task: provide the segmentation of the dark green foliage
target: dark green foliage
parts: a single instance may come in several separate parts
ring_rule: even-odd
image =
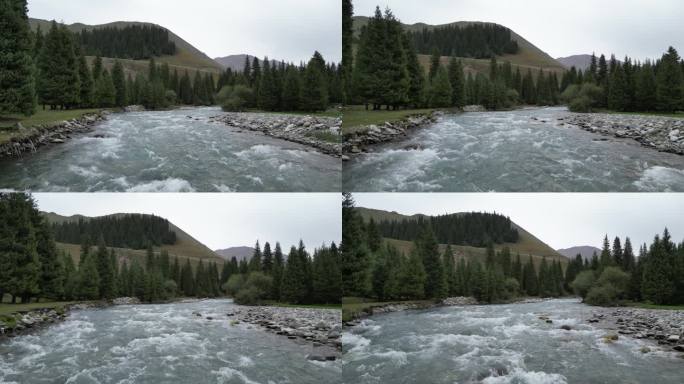
[[[452,106],[452,95],[453,91],[447,71],[443,66],[439,66],[434,77],[431,78],[428,94],[428,102],[431,107],[440,108]]]
[[[126,215],[107,216],[76,220],[53,224],[53,229],[56,241],[74,244],[79,244],[84,237],[96,239],[102,234],[105,245],[112,247],[138,249],[145,249],[151,244],[157,246],[164,244],[173,244],[177,241],[175,233],[170,229],[168,220],[153,215],[133,214],[124,214]]]
[[[286,302],[298,304],[307,302],[307,296],[308,292],[307,285],[306,259],[303,259],[298,251],[295,247],[292,247],[288,255],[286,264],[284,269],[281,286],[281,300]]]
[[[448,68],[449,81],[451,85],[452,92],[451,101],[451,105],[458,107],[462,107],[466,104],[465,83],[465,78],[461,61],[452,57],[449,63]]]
[[[420,54],[431,54],[435,49],[441,56],[451,56],[481,58],[488,58],[505,54],[514,54],[518,52],[518,46],[516,41],[512,39],[510,29],[494,24],[472,24],[464,26],[450,25],[424,29],[407,33]]]
[[[175,43],[169,39],[169,32],[164,28],[153,25],[130,25],[122,28],[114,27],[105,27],[89,30],[84,29],[75,36],[83,48],[85,55],[138,60],[143,59],[148,59],[153,56],[172,55],[176,53]]]
[[[103,107],[111,107],[115,106],[116,100],[116,89],[113,82],[112,78],[109,74],[109,71],[105,70],[102,73],[95,82],[94,86],[93,95],[93,100],[94,104]]]
[[[437,240],[431,228],[427,225],[415,241],[415,251],[422,260],[424,269],[426,274],[426,279],[424,289],[425,296],[429,298],[445,298],[448,294],[447,278],[440,254],[438,248]]]
[[[324,303],[329,304],[340,303],[342,295],[341,286],[342,277],[340,272],[339,253],[336,245],[333,242],[330,247],[322,247],[314,252],[312,267],[312,281],[313,295],[312,299],[317,303]]]
[[[328,88],[325,75],[325,62],[319,52],[315,52],[313,56],[310,60],[306,68],[304,75],[302,92],[301,97],[301,109],[308,111],[319,111],[327,109],[328,103]]]
[[[669,47],[668,51],[662,57],[657,66],[657,106],[659,110],[670,112],[675,112],[682,107],[682,91],[683,81],[682,72],[680,64],[680,58],[677,52],[673,47]]]
[[[45,37],[42,49],[37,61],[38,72],[37,85],[39,102],[44,105],[48,105],[53,109],[57,107],[68,108],[79,105],[80,83],[77,58],[75,52],[75,45],[72,34],[63,26],[59,26],[54,21],[50,30]]]
[[[341,260],[341,272],[343,277],[342,290],[343,296],[365,296],[370,290],[370,252],[364,240],[363,226],[363,222],[354,209],[354,201],[350,193],[343,193],[344,199],[342,205],[342,242],[340,246]]]
[[[21,113],[28,116],[34,113],[36,102],[36,87],[34,73],[34,47],[31,43],[27,12],[27,0],[10,0],[0,3],[0,48],[0,97],[0,115],[11,113]],[[42,34],[40,40],[36,39],[36,49],[40,50],[42,43]]]
[[[253,97],[253,90],[245,85],[236,85],[234,86],[224,86],[216,97],[221,106],[224,111],[233,112],[237,112],[245,110],[248,106],[250,101]]]
[[[434,232],[439,243],[446,244],[468,245],[478,247],[484,247],[490,242],[497,244],[507,242],[514,243],[518,241],[518,231],[513,227],[509,218],[498,214],[480,213],[471,213],[433,216],[428,218],[420,216],[416,218],[398,221],[392,221],[384,220],[377,223],[378,228],[383,237],[410,241],[416,238],[424,226],[428,223]]]
[[[112,72],[112,79],[113,85],[115,89],[115,106],[120,107],[124,107],[127,103],[127,96],[126,83],[124,75],[123,67],[119,61],[117,60],[114,65]]]
[[[91,72],[88,66],[87,62],[85,58],[82,54],[78,54],[78,69],[80,84],[80,91],[79,98],[81,107],[88,107],[92,105],[93,101],[94,84]]]

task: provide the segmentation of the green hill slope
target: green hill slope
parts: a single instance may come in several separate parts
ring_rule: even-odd
[[[518,242],[514,243],[495,244],[495,249],[499,250],[507,246],[514,257],[519,252],[524,260],[530,254],[535,262],[539,262],[545,257],[565,263],[569,260],[551,247],[523,228],[513,222],[513,226],[518,230],[519,236]],[[427,217],[426,215],[418,214],[409,216],[394,212],[359,207],[355,209],[366,222],[372,218],[376,221],[389,220],[400,220],[413,219],[420,216]],[[476,259],[484,262],[486,249],[476,247],[457,245],[452,245],[453,252],[457,258]],[[409,253],[413,247],[414,242],[394,239],[384,239],[405,253]],[[441,243],[440,248],[442,251],[446,245]]]
[[[193,72],[197,70],[217,74],[223,71],[221,65],[210,58],[198,49],[168,29],[169,33],[169,39],[175,43],[176,47],[176,54],[171,56],[167,55],[154,58],[159,63],[168,63],[172,72],[175,68],[181,73],[186,70]],[[133,25],[155,25],[151,23],[119,21],[111,23],[99,25],[89,25],[78,23],[67,25],[67,28],[73,32],[78,32],[82,30],[89,30],[107,27],[116,27],[121,28]],[[119,59],[122,63],[126,72],[134,74],[140,72],[146,73],[148,66],[148,60],[131,60]],[[39,25],[44,33],[49,30],[52,21],[30,18],[29,23],[34,31]],[[103,63],[104,67],[110,69],[113,65],[114,59],[110,58],[103,58]],[[87,58],[92,61],[92,57]]]
[[[519,53],[496,56],[499,62],[510,61],[514,71],[519,67],[523,75],[530,68],[535,76],[540,67],[546,72],[556,72],[558,75],[566,70],[563,65],[539,48],[518,34],[511,30],[511,37],[518,43],[519,49]],[[466,73],[478,73],[489,74],[489,60],[485,59],[461,58],[463,62]],[[410,24],[403,24],[405,29],[411,31],[421,30],[425,28],[429,29],[451,25],[464,26],[475,24],[493,24],[489,23],[468,21],[457,22],[439,25],[431,25],[423,23]],[[362,27],[368,23],[369,18],[365,16],[356,16],[353,18],[355,36],[358,36]],[[421,64],[427,69],[429,66],[429,61],[430,57],[427,55],[418,55]],[[450,57],[441,57],[441,62],[446,65]]]
[[[223,263],[223,259],[202,243],[169,221],[170,227],[168,228],[176,234],[176,243],[172,245],[162,245],[160,249],[168,251],[171,257],[177,257],[184,262],[187,258],[194,264],[202,260]],[[125,259],[130,260],[136,257],[144,258],[146,250],[139,250],[120,248],[114,248],[120,257],[120,260]],[[49,223],[56,223],[79,220],[79,218],[88,219],[88,217],[80,215],[76,215],[67,217],[50,212],[44,214]],[[76,262],[78,262],[80,250],[80,245],[76,244],[57,243],[58,247],[70,253]],[[125,215],[124,213],[112,215],[114,216]]]

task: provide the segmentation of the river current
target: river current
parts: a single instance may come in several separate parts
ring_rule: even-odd
[[[306,191],[329,192],[340,190],[341,166],[339,159],[322,154],[302,145],[265,136],[261,134],[229,127],[222,123],[209,122],[209,118],[222,113],[218,107],[186,108],[165,111],[152,111],[111,114],[107,120],[95,126],[92,132],[78,135],[63,144],[51,146],[19,158],[0,161],[0,188],[17,190],[90,192],[95,191],[140,192],[275,192]]]
[[[515,192],[596,192],[645,191],[651,192],[684,191],[684,156],[660,152],[644,147],[630,139],[608,138],[567,125],[557,119],[569,114],[565,108],[554,107],[495,112],[479,112],[443,115],[435,124],[416,130],[406,140],[379,145],[370,153],[359,155],[344,164],[343,185],[345,191],[477,192],[486,191]]]
[[[229,300],[207,300],[198,302],[152,305],[132,305],[74,311],[65,321],[29,335],[20,336],[0,342],[0,383],[68,383],[81,384],[104,383],[238,383],[242,384],[297,383],[339,383],[341,374],[340,362],[316,362],[305,359],[312,348],[246,324],[231,325],[226,313],[235,305]],[[195,311],[202,313],[203,317],[194,316]]]
[[[344,356],[343,376],[345,383],[417,383],[554,384],[577,383],[626,384],[648,383],[669,384],[682,383],[684,363],[675,352],[658,351],[648,342],[622,336],[614,343],[606,344],[603,339],[607,332],[584,322],[591,315],[591,308],[572,299],[561,299],[535,303],[480,306],[450,307],[428,310],[398,312],[374,316],[343,332]],[[653,352],[641,353],[642,346],[651,346]],[[553,324],[540,320],[538,316],[549,316]],[[561,329],[562,324],[570,326],[570,331]]]

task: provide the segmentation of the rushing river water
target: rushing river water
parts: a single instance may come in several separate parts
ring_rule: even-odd
[[[0,383],[71,383],[80,384],[103,383],[240,383],[244,384],[269,383],[339,383],[341,374],[340,362],[315,362],[305,359],[311,347],[299,344],[284,337],[245,325],[231,326],[226,314],[234,304],[228,300],[210,300],[198,302],[155,305],[119,306],[99,310],[74,311],[67,320],[31,335],[17,337],[0,342]],[[206,316],[213,316],[215,321],[193,316],[195,310]]]
[[[304,146],[247,131],[243,132],[220,123],[211,123],[208,119],[221,113],[218,108],[193,108],[162,111],[112,114],[106,121],[97,125],[93,132],[79,135],[63,144],[44,148],[33,154],[26,154],[19,160],[11,159],[0,161],[0,188],[37,191],[127,191],[131,192],[164,191],[198,192],[225,191],[253,192],[268,191],[280,192],[297,191],[340,191],[341,163],[339,159],[322,154]]]
[[[345,191],[430,191],[453,192],[506,191],[546,192],[575,191],[591,192],[642,191],[684,191],[684,156],[657,152],[629,139],[607,138],[575,127],[565,126],[556,119],[568,113],[565,108],[543,108],[510,111],[454,114],[441,117],[435,124],[418,130],[406,140],[387,144],[375,148],[375,152],[358,156],[344,165],[343,184]]]
[[[481,383],[550,384],[573,383],[636,384],[640,383],[679,384],[684,377],[684,362],[675,353],[659,351],[643,354],[639,349],[647,342],[622,337],[613,344],[605,344],[601,337],[607,333],[584,322],[592,309],[574,300],[555,300],[538,303],[482,306],[451,307],[422,311],[408,311],[375,316],[343,333],[344,357],[343,377],[345,383]],[[542,314],[549,316],[554,324],[549,324],[537,318]],[[559,328],[563,325],[570,325],[573,330],[567,331]]]

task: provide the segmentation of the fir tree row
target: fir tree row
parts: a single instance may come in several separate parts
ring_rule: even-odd
[[[439,26],[431,28],[425,28],[415,31],[409,31],[408,36],[419,54],[429,55],[436,53],[442,56],[470,57],[479,59],[488,58],[505,54],[514,54],[518,52],[518,43],[512,39],[510,29],[497,24],[481,24],[471,24],[463,26],[453,25]]]
[[[111,247],[137,249],[145,249],[149,246],[173,245],[176,241],[176,233],[170,229],[168,220],[153,215],[133,214],[88,218],[80,218],[76,220],[59,222],[52,224],[55,240],[59,242],[74,244],[81,244],[84,240],[95,239],[101,236],[106,246]]]
[[[173,55],[177,52],[175,43],[169,39],[169,31],[164,28],[154,25],[129,25],[121,28],[117,27],[103,27],[90,30],[84,29],[76,34],[79,42],[85,55],[137,60],[150,58],[165,55]],[[40,39],[40,29],[38,35]]]
[[[597,109],[608,109],[618,111],[659,111],[671,113],[684,109],[684,63],[678,53],[673,47],[669,47],[659,60],[652,62],[648,60],[641,62],[635,62],[627,56],[623,62],[619,62],[613,54],[608,62],[603,54],[597,59],[596,55],[592,55],[590,66],[584,72],[573,67],[567,71],[561,81],[562,99],[569,104],[571,110],[579,112],[590,112]]]
[[[298,247],[292,246],[286,258],[283,254],[279,243],[275,244],[275,248],[272,252],[270,244],[266,241],[262,252],[259,242],[256,243],[254,252],[249,262],[242,260],[238,264],[235,258],[225,264],[221,276],[222,287],[228,293],[234,296],[237,303],[242,304],[257,304],[265,300],[270,300],[298,304],[335,304],[341,302],[341,280],[338,248],[333,242],[330,247],[323,246],[314,251],[313,258],[306,250],[304,244],[300,241]]]
[[[611,245],[605,236],[600,255],[594,254],[591,259],[583,260],[579,254],[568,268],[567,280],[574,291],[590,304],[601,305],[618,305],[626,301],[642,301],[655,304],[680,305],[684,303],[684,242],[677,244],[673,242],[667,228],[661,236],[656,235],[650,245],[643,244],[639,250],[639,256],[635,257],[630,239],[626,238],[623,246],[618,236]]]
[[[262,61],[255,58],[246,58],[243,71],[237,72],[229,68],[219,77],[218,85],[219,93],[217,97],[225,111],[239,111],[251,108],[256,108],[268,111],[295,111],[299,110],[312,112],[326,110],[330,104],[343,102],[341,71],[340,67],[333,63],[327,64],[320,53],[315,52],[307,64],[294,65],[270,60],[266,58]]]

